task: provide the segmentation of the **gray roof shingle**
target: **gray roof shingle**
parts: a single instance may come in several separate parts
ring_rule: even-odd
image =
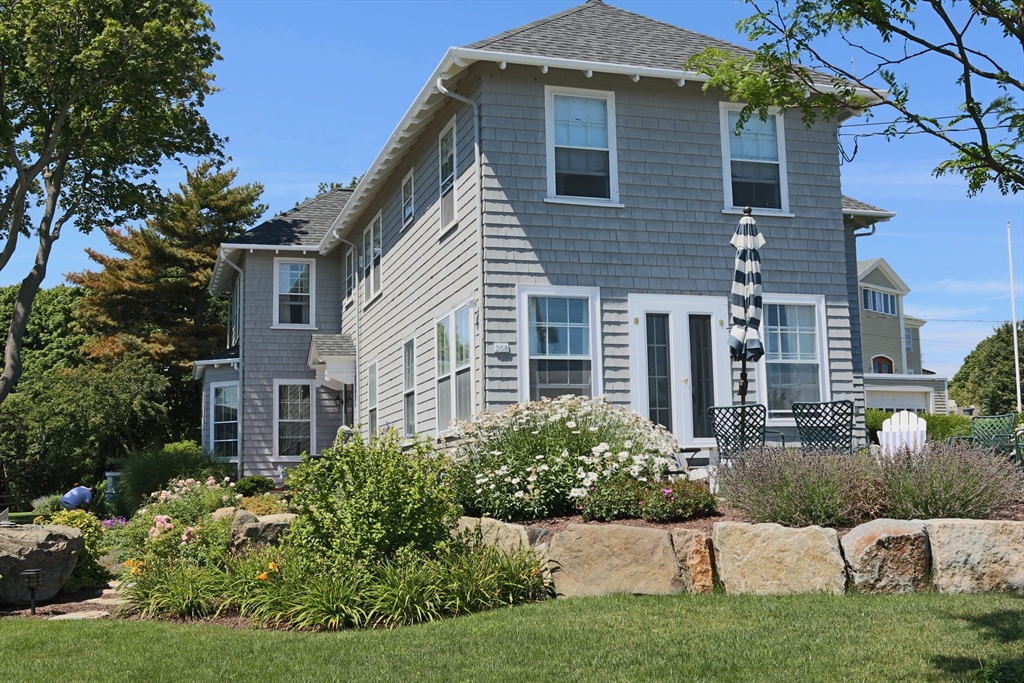
[[[260,224],[225,244],[305,246],[317,247],[342,211],[354,190],[338,188],[327,192],[311,199]]]
[[[886,214],[894,212],[879,208],[862,201],[843,195],[842,198],[842,210],[849,213],[866,212],[874,212]]]
[[[312,346],[320,356],[356,356],[356,348],[351,336],[348,334],[315,334],[311,336],[311,342]]]
[[[213,363],[217,361],[224,361],[235,360],[239,358],[239,347],[237,344],[227,349],[223,350],[201,359],[194,362],[201,363]]]

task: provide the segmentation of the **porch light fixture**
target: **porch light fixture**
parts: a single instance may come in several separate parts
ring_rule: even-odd
[[[36,615],[36,590],[42,584],[43,573],[43,569],[31,569],[21,572],[20,576],[22,577],[25,586],[30,592],[30,611],[31,615]]]

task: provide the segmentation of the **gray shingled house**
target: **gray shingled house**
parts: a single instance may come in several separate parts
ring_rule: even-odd
[[[734,401],[735,376],[727,351],[727,304],[734,254],[729,242],[744,205],[750,205],[768,243],[763,252],[767,356],[755,367],[752,396],[768,406],[772,426],[792,430],[792,401],[850,399],[864,406],[856,235],[893,214],[841,196],[836,121],[805,127],[797,115],[776,111],[764,123],[756,118],[735,135],[738,107],[703,89],[701,76],[684,70],[687,58],[709,45],[743,49],[592,0],[558,14],[446,53],[355,190],[334,190],[278,216],[222,247],[210,291],[232,297],[228,350],[195,364],[204,388],[204,437],[207,447],[238,457],[244,474],[268,474],[330,444],[341,424],[357,424],[365,432],[391,425],[406,434],[445,435],[452,421],[521,401],[568,393],[601,395],[669,427],[684,445],[714,448],[705,408]]]

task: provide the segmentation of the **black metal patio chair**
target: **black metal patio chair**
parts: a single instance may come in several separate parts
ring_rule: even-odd
[[[732,458],[742,451],[752,449],[761,449],[765,447],[768,433],[774,435],[781,441],[781,446],[785,447],[784,433],[766,429],[767,408],[761,404],[746,404],[733,406],[712,406],[707,410],[711,419],[719,454],[720,461]]]
[[[1016,416],[1012,413],[1000,415],[972,417],[970,422],[971,436],[956,436],[947,438],[947,443],[954,443],[960,441],[969,441],[1013,458],[1019,466],[1022,462],[1022,453],[1024,445],[1021,440],[1021,435],[1015,431]]]
[[[792,411],[800,437],[802,449],[822,450],[849,453],[853,453],[853,429],[854,405],[851,400],[812,403],[800,402],[792,403]]]

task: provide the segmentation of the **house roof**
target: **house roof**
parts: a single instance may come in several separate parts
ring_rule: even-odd
[[[215,367],[219,365],[236,363],[239,359],[239,347],[237,344],[227,349],[223,350],[201,359],[194,361],[193,375],[195,379],[202,379],[207,368],[211,366]]]
[[[895,213],[869,204],[846,195],[842,195],[842,207],[843,213],[853,216],[875,216],[887,220],[897,214]]]
[[[225,243],[227,245],[305,246],[317,247],[352,195],[353,189],[331,189],[316,197],[309,199],[292,209],[283,212],[247,231],[238,237]]]
[[[356,356],[356,347],[352,337],[348,334],[315,334],[311,336],[311,355],[314,348],[317,356]]]
[[[884,258],[878,257],[871,259],[862,261],[858,261],[858,280],[862,282],[867,275],[876,270],[881,270],[886,279],[903,295],[908,294],[911,290],[901,278],[896,273]]]

